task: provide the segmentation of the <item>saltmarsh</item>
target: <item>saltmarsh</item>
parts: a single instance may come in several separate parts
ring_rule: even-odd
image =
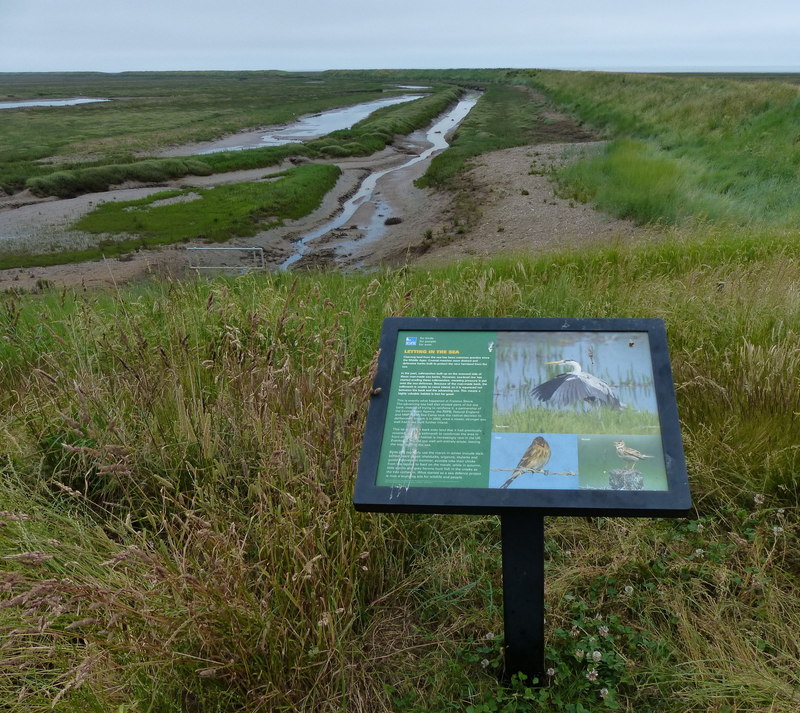
[[[108,711],[525,711],[794,712],[797,708],[800,615],[798,485],[800,408],[800,250],[791,235],[720,233],[620,250],[609,248],[472,262],[429,271],[406,269],[363,275],[263,275],[209,282],[158,282],[109,293],[46,292],[38,296],[4,294],[0,316],[0,548],[0,625],[3,629],[0,705],[10,710]],[[499,531],[496,518],[358,514],[350,501],[382,317],[399,314],[451,316],[657,316],[666,320],[696,515],[694,520],[552,518],[547,521],[547,665],[553,672],[540,690],[497,686],[502,626]]]
[[[126,165],[159,148],[215,138],[235,131],[291,121],[299,115],[384,97],[390,92],[404,92],[378,79],[366,81],[312,73],[260,72],[126,72],[112,75],[99,73],[0,73],[0,99],[50,98],[97,95],[113,100],[105,103],[61,108],[33,108],[2,112],[0,119],[0,186],[8,192],[20,190],[28,179],[58,171],[113,164]]]
[[[258,230],[281,225],[284,219],[297,219],[313,211],[335,184],[341,172],[336,166],[321,164],[300,166],[269,175],[267,180],[224,185],[208,189],[190,189],[160,192],[139,200],[103,204],[75,224],[76,229],[99,234],[137,234],[142,245],[155,245],[199,238],[219,242],[235,236],[253,235]],[[120,250],[130,250],[130,245],[123,245]]]

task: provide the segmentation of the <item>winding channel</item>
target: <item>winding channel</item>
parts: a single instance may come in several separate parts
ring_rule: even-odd
[[[425,139],[431,146],[401,165],[372,173],[365,178],[353,196],[346,201],[337,215],[317,228],[307,233],[294,243],[295,252],[280,265],[279,269],[286,270],[311,251],[310,243],[332,231],[342,227],[350,220],[359,208],[371,200],[375,207],[374,216],[377,216],[389,207],[383,202],[373,198],[378,181],[390,173],[402,170],[433,157],[433,155],[446,149],[449,145],[447,137],[465,118],[478,101],[480,93],[476,91],[466,92],[459,102],[439,117],[433,125],[427,129]],[[386,230],[381,222],[373,218],[364,235],[358,241],[359,247],[380,238]],[[347,241],[338,245],[337,252],[350,248],[354,245],[354,241]]]

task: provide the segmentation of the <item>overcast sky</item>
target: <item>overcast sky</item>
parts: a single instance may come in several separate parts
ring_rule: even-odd
[[[734,0],[608,0],[604,2],[583,0],[459,0],[384,2],[377,0],[77,0],[0,0],[0,71],[258,69],[307,70],[358,68],[548,67],[570,69],[729,69],[800,70],[800,3],[796,0],[763,0],[759,3]]]

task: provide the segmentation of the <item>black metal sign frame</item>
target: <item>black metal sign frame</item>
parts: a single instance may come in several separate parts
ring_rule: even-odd
[[[534,511],[540,515],[589,515],[657,517],[685,516],[691,508],[691,502],[664,324],[656,319],[405,318],[389,318],[384,321],[380,344],[380,355],[368,417],[354,495],[354,506],[360,511],[471,514],[502,514],[513,510]],[[396,360],[399,334],[414,334],[409,339],[447,332],[482,332],[490,334],[528,335],[573,335],[578,338],[619,334],[644,336],[648,346],[652,369],[652,390],[655,400],[662,447],[666,487],[658,490],[636,489],[549,488],[514,489],[470,487],[397,487],[377,484],[379,467],[386,429],[387,411],[392,390],[397,388]],[[624,461],[617,461],[623,471],[628,467]]]

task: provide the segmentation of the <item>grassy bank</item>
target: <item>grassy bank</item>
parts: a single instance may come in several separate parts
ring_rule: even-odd
[[[357,276],[276,274],[197,283],[155,283],[112,293],[49,292],[38,296],[3,295],[0,313],[0,521],[0,625],[5,631],[0,672],[0,706],[13,711],[413,711],[630,711],[794,712],[797,702],[800,614],[798,451],[800,357],[800,251],[790,236],[767,234],[698,236],[690,242],[493,260],[428,271],[407,270]],[[555,673],[539,691],[503,690],[496,683],[502,621],[498,523],[494,518],[358,515],[349,505],[381,319],[395,315],[660,316],[667,325],[697,521],[551,518],[547,524],[547,664]]]
[[[449,148],[434,158],[424,176],[417,181],[418,186],[451,187],[456,177],[464,170],[468,160],[481,154],[496,150],[529,144],[587,140],[591,136],[566,117],[554,118],[547,113],[553,108],[540,93],[532,93],[527,86],[499,84],[488,86],[478,103],[454,133]]]
[[[671,76],[541,71],[527,73],[529,82],[543,90],[580,119],[603,130],[613,140],[606,152],[593,160],[565,170],[561,175],[563,191],[581,199],[594,199],[602,209],[643,222],[659,221],[672,223],[695,219],[750,225],[796,226],[800,217],[800,204],[797,200],[800,147],[796,141],[799,125],[800,90],[796,84],[775,78],[767,82],[751,76],[749,81],[718,76]]]

